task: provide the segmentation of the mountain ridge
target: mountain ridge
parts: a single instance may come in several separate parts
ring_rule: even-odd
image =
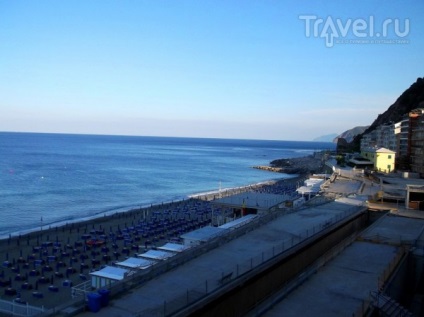
[[[361,133],[355,136],[352,141],[348,143],[348,149],[355,151],[359,151],[360,147],[360,142],[363,135],[371,132],[381,125],[387,123],[395,123],[401,121],[403,116],[414,109],[419,108],[424,108],[424,77],[418,77],[416,81],[398,97],[394,103],[384,112],[378,115],[377,117],[367,129]]]

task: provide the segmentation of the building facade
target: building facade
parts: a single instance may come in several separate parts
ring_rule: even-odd
[[[387,173],[394,171],[395,167],[396,152],[385,148],[381,148],[377,149],[373,148],[369,148],[361,151],[361,156],[374,163],[374,169],[380,172]]]
[[[385,124],[380,126],[363,136],[361,142],[361,154],[366,152],[368,156],[361,155],[372,161],[373,157],[372,149],[379,149],[383,148],[395,152],[396,162],[396,170],[409,171],[420,174],[420,177],[424,178],[424,108],[417,108],[404,115],[401,121],[394,124]],[[380,165],[374,165],[377,170],[387,170],[389,164],[391,172],[395,169],[388,157],[386,162],[379,162]],[[393,156],[391,153],[387,155]]]
[[[391,150],[396,152],[397,146],[397,136],[396,132],[400,133],[400,124],[384,124],[379,126],[369,133],[362,136],[361,143],[361,152],[363,148],[364,149],[379,147],[377,148],[383,147]]]
[[[410,128],[409,149],[410,163],[411,171],[415,172],[420,174],[420,177],[424,177],[424,108],[420,108],[414,110],[409,113]]]

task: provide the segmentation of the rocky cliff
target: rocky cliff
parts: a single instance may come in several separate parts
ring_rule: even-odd
[[[360,146],[360,142],[362,135],[368,133],[372,131],[378,126],[382,124],[391,122],[395,123],[401,121],[402,117],[409,112],[414,109],[419,108],[424,108],[424,78],[418,78],[415,83],[414,83],[398,97],[398,99],[383,113],[378,115],[378,116],[368,128],[362,133],[356,136],[353,140],[348,146],[353,150],[358,151]]]
[[[355,127],[346,131],[334,138],[332,142],[337,143],[339,139],[344,139],[348,142],[352,142],[355,136],[356,136],[363,133],[369,126],[357,126],[359,127]]]

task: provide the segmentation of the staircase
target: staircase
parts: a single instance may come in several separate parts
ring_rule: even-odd
[[[394,300],[388,296],[379,292],[373,291],[375,292],[371,292],[372,304],[375,308],[379,310],[381,316],[392,317],[413,317],[414,315]]]

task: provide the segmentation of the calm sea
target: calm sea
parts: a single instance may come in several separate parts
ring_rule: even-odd
[[[253,169],[254,165],[267,165],[273,159],[296,157],[310,154],[317,150],[334,148],[333,143],[282,141],[183,138],[50,134],[20,133],[6,133],[0,133],[0,237],[21,233],[44,226],[73,221],[137,207],[183,199],[192,194],[228,188],[241,186],[278,178],[286,178],[292,176]]]

